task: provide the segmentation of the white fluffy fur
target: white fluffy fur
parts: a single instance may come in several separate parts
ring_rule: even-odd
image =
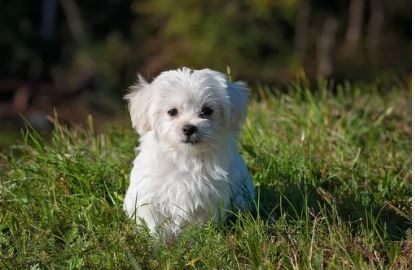
[[[204,222],[210,219],[218,221],[226,216],[227,210],[244,209],[251,207],[254,197],[254,188],[244,161],[238,153],[236,143],[239,131],[246,117],[247,101],[247,86],[241,82],[229,83],[224,74],[209,69],[197,70],[183,68],[164,72],[149,83],[139,76],[138,82],[131,88],[131,92],[126,96],[133,126],[140,135],[139,153],[134,162],[130,178],[130,184],[125,197],[124,208],[128,215],[137,221],[144,220],[153,233],[160,227],[167,238],[175,238],[187,225],[197,222]],[[196,136],[199,142],[192,144],[183,142],[185,136],[182,129],[185,124],[191,124],[197,127]],[[214,111],[209,118],[200,118],[200,112],[203,106],[208,106]],[[173,118],[166,112],[175,107],[179,113]]]

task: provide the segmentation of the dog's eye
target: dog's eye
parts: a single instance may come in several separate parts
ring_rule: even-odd
[[[203,107],[199,115],[202,118],[210,116],[213,112],[213,110],[211,108],[207,107]]]
[[[171,109],[166,113],[172,117],[177,115],[178,114],[178,110],[175,108],[173,108]]]

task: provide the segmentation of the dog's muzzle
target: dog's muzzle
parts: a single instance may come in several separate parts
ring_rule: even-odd
[[[184,126],[183,126],[182,130],[184,135],[186,136],[185,140],[181,141],[184,143],[194,144],[199,142],[200,141],[200,137],[197,134],[197,127],[193,125],[188,124]]]

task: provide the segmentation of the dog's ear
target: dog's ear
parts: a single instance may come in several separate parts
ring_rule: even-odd
[[[239,131],[241,128],[245,120],[247,112],[248,94],[248,87],[246,83],[241,81],[233,82],[229,82],[226,75],[222,73],[208,69],[204,69],[199,72],[206,73],[213,77],[220,86],[226,89],[227,93],[226,93],[229,98],[230,104],[230,114],[229,116],[230,126],[233,131]]]
[[[227,89],[231,105],[231,116],[230,123],[233,130],[238,131],[240,130],[246,118],[247,113],[248,93],[248,87],[246,83],[241,81],[236,82],[228,82]]]
[[[124,98],[128,103],[128,107],[133,128],[141,135],[145,134],[151,130],[151,127],[148,110],[151,103],[152,93],[150,85],[142,76],[138,74],[138,81],[129,88],[129,92]]]

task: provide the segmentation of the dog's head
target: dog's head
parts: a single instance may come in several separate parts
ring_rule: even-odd
[[[212,144],[217,145],[220,140],[225,140],[230,136],[235,136],[240,129],[246,117],[247,101],[247,87],[245,83],[239,82],[232,83],[227,80],[225,74],[207,69],[199,70],[193,70],[186,68],[163,72],[150,83],[146,82],[140,75],[136,84],[131,87],[131,91],[126,97],[133,126],[141,136],[153,130],[156,138],[176,148],[181,147],[204,148]]]

